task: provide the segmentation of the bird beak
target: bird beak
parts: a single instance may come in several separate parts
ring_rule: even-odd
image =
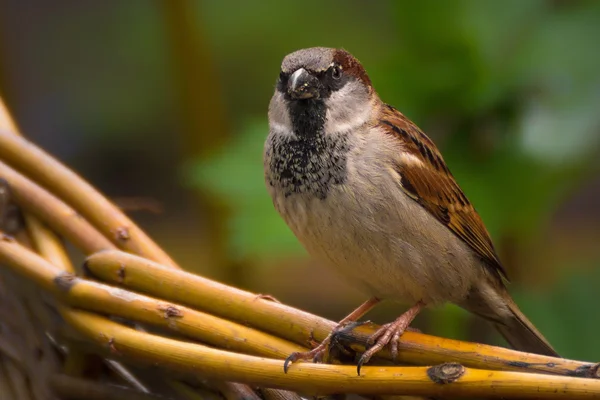
[[[295,99],[300,99],[319,98],[319,83],[318,79],[303,68],[300,68],[291,75],[288,84],[288,94]]]

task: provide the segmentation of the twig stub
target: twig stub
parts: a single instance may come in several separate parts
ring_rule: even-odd
[[[63,292],[67,292],[74,286],[76,282],[79,278],[75,275],[69,272],[63,272],[54,278],[54,282],[57,288]]]
[[[440,384],[446,384],[451,383],[457,380],[464,374],[465,370],[464,366],[458,363],[446,363],[434,366],[428,369],[427,372],[428,377],[435,383]]]
[[[572,376],[589,378],[600,379],[600,363],[594,363],[596,364],[591,364],[582,366],[576,369],[572,375]]]

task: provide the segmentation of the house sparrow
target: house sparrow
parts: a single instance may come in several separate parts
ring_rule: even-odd
[[[268,113],[270,130],[264,149],[265,182],[275,207],[311,256],[330,266],[370,295],[370,299],[341,321],[335,331],[361,317],[381,300],[388,299],[408,303],[413,306],[393,322],[384,325],[369,338],[369,347],[358,362],[358,368],[389,343],[393,356],[397,355],[399,338],[423,307],[452,302],[490,321],[515,349],[546,355],[557,356],[550,344],[518,308],[505,288],[506,275],[483,222],[456,182],[435,145],[418,127],[400,112],[380,99],[363,67],[356,58],[344,50],[328,48],[310,48],[297,51],[285,57]],[[291,354],[285,364],[301,359],[319,359],[328,344],[332,334],[311,352]]]

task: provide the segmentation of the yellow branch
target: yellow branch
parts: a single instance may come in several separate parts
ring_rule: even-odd
[[[137,253],[141,253],[153,259],[175,267],[175,263],[136,226],[132,222],[130,227],[123,228],[122,223],[127,223],[128,219],[117,209],[86,183],[66,168],[61,169],[60,163],[56,169],[68,178],[73,178],[74,185],[91,196],[83,206],[88,213],[96,216],[109,227],[117,227],[108,232],[117,232],[116,238],[125,242],[125,248]],[[32,215],[25,211],[24,215],[29,232],[37,248],[45,257],[58,265],[65,271],[73,271],[70,261],[66,255],[64,248],[55,235],[47,229]],[[65,228],[63,233],[75,243],[80,243],[80,248],[89,253],[102,248],[113,248],[95,229],[81,230],[78,223],[70,223],[70,219],[59,219],[57,226]],[[224,382],[221,385],[221,392],[233,398],[245,398],[251,391],[250,387]],[[8,130],[16,135],[20,134],[17,127],[0,98],[0,130]],[[182,398],[191,399],[199,396],[193,389],[186,390],[179,382],[167,378],[165,383],[180,390],[178,392]],[[35,192],[24,196],[38,206],[34,208],[36,212],[44,209],[53,201],[47,202],[48,197],[42,193],[41,198],[47,198],[46,201],[39,202],[40,196],[32,196]],[[58,202],[54,208],[50,207],[51,213],[45,217],[56,223],[54,216],[74,215],[70,209],[61,214],[62,202]],[[281,339],[275,338],[274,342],[270,343],[269,348],[273,351],[286,351],[300,347],[289,344],[279,348],[277,344],[284,343]],[[276,390],[271,390],[270,393],[277,394],[282,398],[295,398],[286,393],[280,393]],[[233,325],[228,321],[224,321],[226,327]],[[63,313],[69,313],[69,309],[64,309]],[[73,356],[76,352],[71,352],[69,357]],[[97,201],[92,205],[91,200]],[[103,221],[104,216],[109,218]],[[49,200],[53,200],[52,195]],[[65,226],[60,224],[64,222]]]
[[[27,222],[27,227],[29,231],[31,240],[34,246],[43,256],[42,263],[38,264],[40,257],[30,257],[26,268],[30,270],[29,274],[39,273],[43,275],[48,275],[47,271],[52,270],[55,275],[54,284],[61,281],[55,277],[64,277],[70,274],[63,275],[62,273],[72,273],[74,269],[59,238],[42,224],[35,218],[26,214]],[[65,361],[65,372],[73,372],[81,370],[86,367],[82,362],[82,355],[78,352],[71,348]],[[114,361],[108,360],[108,364],[117,364],[118,368],[115,371],[123,380],[130,383],[132,387],[138,387],[139,383],[124,367]],[[186,391],[178,390],[181,398],[190,400],[194,400],[201,396],[195,391],[199,390],[190,388]],[[173,379],[166,377],[165,381],[170,387],[180,388],[184,385]],[[16,255],[22,257],[28,254],[27,249],[19,249],[19,245],[13,243],[14,250],[18,250]],[[72,310],[65,307],[61,307],[60,311],[63,315],[70,315],[71,318],[77,318],[77,315],[71,315]],[[23,267],[25,260],[21,260],[20,267]],[[127,398],[135,398],[135,395],[131,395]],[[51,261],[49,266],[47,261]],[[23,273],[21,269],[17,271]]]
[[[108,238],[119,247],[130,252],[152,259],[172,267],[177,267],[173,260],[120,210],[83,179],[35,145],[7,130],[0,130],[0,158],[42,185],[62,199],[88,220]]]
[[[365,366],[361,371],[361,376],[356,376],[356,367],[307,363],[297,364],[287,375],[282,372],[283,362],[274,360],[232,353],[140,332],[84,311],[74,311],[69,315],[65,316],[70,324],[82,333],[115,355],[184,373],[209,379],[221,379],[318,395],[338,393],[427,395],[444,397],[457,396],[474,397],[556,399],[587,399],[600,398],[600,381],[580,378],[471,369],[455,365],[448,365],[433,367],[383,367]]]
[[[67,255],[61,240],[54,232],[36,218],[27,219],[27,227],[33,246],[36,250],[44,259],[55,267],[64,272],[73,273],[75,272],[73,265]]]
[[[0,259],[43,287],[73,305],[170,328],[218,346],[281,358],[300,347],[280,338],[179,305],[181,303],[259,328],[303,345],[312,336],[321,341],[334,326],[333,322],[283,305],[258,298],[253,294],[174,269],[175,263],[125,215],[78,176],[38,148],[8,131],[0,131],[0,158],[47,187],[76,209],[94,225],[77,216],[69,206],[4,163],[0,163],[0,175],[9,181],[17,202],[43,219],[86,252],[114,248],[107,238],[122,248],[165,264],[161,265],[142,258],[111,250],[89,257],[87,264],[89,270],[106,280],[125,285],[170,301],[166,302],[78,278],[52,265],[5,236],[0,238]],[[288,374],[283,374],[281,361],[224,351],[134,330],[92,313],[60,307],[60,311],[66,321],[86,336],[117,356],[133,361],[212,379],[225,380],[316,394],[350,393],[519,398],[556,398],[569,399],[600,398],[600,380],[465,368],[459,364],[445,364],[432,367],[363,367],[361,376],[356,375],[354,366],[340,366],[306,363],[295,364]],[[407,331],[400,343],[400,361],[409,363],[436,364],[451,359],[471,366],[597,377],[598,365],[534,355],[494,347],[439,338]],[[359,342],[356,350],[363,351],[360,343],[373,328],[361,327],[346,339]],[[16,130],[9,117],[8,124],[0,106],[0,124],[8,125],[10,131]],[[31,229],[43,236],[43,229],[30,223]],[[37,248],[44,252],[53,252],[52,247],[44,248],[38,243]],[[64,265],[65,257],[53,261]],[[244,344],[234,343],[236,339],[247,340]]]
[[[12,197],[24,209],[47,223],[59,233],[70,240],[87,255],[104,249],[116,248],[116,247],[84,219],[79,216],[73,209],[38,185],[4,163],[0,160],[0,176],[7,181],[10,187]]]
[[[28,212],[24,212],[24,216],[31,239],[35,247],[47,259],[66,272],[73,272],[73,267],[64,249],[63,245],[55,234],[47,228]],[[77,229],[81,224],[71,224],[69,219],[64,219],[59,219],[59,227],[66,220],[65,232],[67,237],[76,243],[84,242],[79,246],[85,251],[91,252],[101,248],[112,248],[113,246],[93,228],[85,230]],[[140,241],[138,248],[145,250],[156,260],[175,266],[171,259],[135,226],[131,229],[134,233],[134,246],[136,239]],[[17,135],[21,134],[0,98],[0,130],[7,130]],[[186,389],[184,385],[167,377],[165,381],[170,387],[176,388],[181,398],[194,399],[200,396],[195,389]],[[250,387],[223,382],[222,386],[231,396],[244,397],[251,391]],[[61,211],[62,202],[58,202],[55,208],[50,208],[51,214],[46,216],[52,221],[54,216],[74,215],[69,209],[63,214],[56,211]],[[35,192],[25,196],[34,203],[36,199],[39,207],[35,207],[35,212],[49,205],[47,198],[39,204],[40,196],[32,196]],[[108,225],[118,226],[120,222],[128,220],[115,211]],[[112,205],[102,201],[102,196],[96,196],[96,200],[101,200],[100,208],[104,207],[104,211],[112,211]],[[277,390],[269,390],[274,394],[279,393],[281,398],[295,398],[288,393],[281,393]],[[67,359],[79,359],[77,352],[71,351]],[[128,239],[122,235],[130,231],[117,230],[121,239]],[[120,373],[121,377],[128,381],[131,375]],[[61,311],[66,315],[70,315],[71,311],[65,308]],[[283,351],[288,351],[289,347],[284,346],[283,350],[279,349],[275,346],[275,350]],[[93,207],[89,207],[91,213],[100,213]],[[275,344],[282,341],[276,338]],[[40,198],[44,199],[44,192]],[[228,324],[233,325],[228,321],[224,321]],[[49,200],[54,200],[52,195]],[[85,183],[81,185],[85,189]],[[136,382],[132,382],[134,387]]]
[[[152,365],[160,364],[164,368],[176,370],[188,374],[199,374],[210,379],[220,379],[319,394],[343,392],[369,394],[404,394],[450,396],[491,396],[509,398],[563,398],[578,399],[600,397],[600,381],[579,378],[553,377],[537,374],[525,374],[467,369],[459,365],[447,365],[435,368],[417,367],[364,367],[362,376],[358,377],[353,366],[342,366],[307,364],[298,364],[287,374],[282,373],[282,361],[278,361],[222,351],[141,332],[123,326],[91,313],[62,308],[61,312],[66,321],[80,332],[117,356]],[[13,241],[0,241],[1,260],[54,293],[73,293],[73,301],[79,304],[87,304],[77,293],[95,287],[90,283],[63,275],[55,276],[58,269]],[[122,304],[135,299],[126,297],[134,294],[120,290]],[[95,307],[102,308],[104,298]],[[106,288],[103,284],[98,286],[99,291]],[[106,311],[113,310],[110,304]]]
[[[182,304],[252,326],[305,346],[311,335],[317,340],[322,340],[336,324],[331,321],[272,301],[257,299],[256,295],[180,270],[173,270],[151,261],[119,251],[103,251],[87,258],[86,267],[92,274],[106,281],[116,283],[156,297]],[[398,361],[409,364],[426,365],[437,364],[452,360],[471,367],[506,370],[550,373],[564,375],[597,377],[598,369],[596,364],[524,353],[504,348],[441,338],[414,332],[405,332],[400,339]],[[364,351],[359,345],[366,342],[366,336],[374,331],[373,326],[363,326],[354,330],[350,339],[356,342],[357,350]],[[383,353],[390,360],[389,353]]]
[[[106,285],[79,278],[50,263],[41,257],[12,240],[6,239],[0,242],[0,260],[10,266],[17,272],[25,276],[71,306],[104,314],[119,316],[133,321],[149,323],[225,349],[276,358],[284,358],[294,351],[306,351],[307,349],[269,334],[170,302],[161,301],[153,298]]]
[[[24,210],[23,215],[29,238],[34,248],[43,255],[51,262],[66,272],[74,272],[73,266],[64,250],[64,246],[56,234],[52,231],[34,215]],[[79,373],[85,369],[86,363],[84,355],[78,351],[71,349],[66,357],[64,370],[70,373]],[[17,135],[21,135],[20,131],[0,97],[0,130],[7,130]],[[95,241],[97,246],[101,246],[107,242],[98,234],[101,237]],[[88,234],[86,243],[91,243],[97,235],[92,234]],[[42,202],[44,206],[49,205],[43,199],[42,194]],[[12,194],[14,198],[14,190],[11,186]],[[90,232],[82,232],[83,235]],[[41,197],[37,197],[38,202]]]

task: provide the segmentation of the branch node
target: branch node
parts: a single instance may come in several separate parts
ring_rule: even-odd
[[[122,226],[117,228],[115,233],[116,233],[115,237],[118,242],[124,242],[130,240],[131,238],[129,231],[129,228],[126,226]]]
[[[118,282],[122,284],[125,280],[126,273],[125,269],[125,265],[122,263],[121,262],[119,269],[117,270]]]
[[[260,300],[265,300],[270,301],[281,304],[281,302],[273,296],[268,294],[256,294],[255,299],[254,297],[253,301]]]
[[[108,346],[111,353],[121,355],[121,354],[118,350],[115,345],[115,341],[114,337],[111,337],[108,342]]]
[[[590,378],[596,379],[600,379],[600,363],[596,363],[594,364],[589,364],[578,367],[571,376]]]
[[[183,315],[182,311],[178,308],[172,305],[166,305],[168,306],[160,307],[159,310],[164,313],[164,318],[167,319],[175,318],[179,318],[183,317]]]
[[[79,278],[72,273],[68,272],[62,272],[54,278],[54,283],[60,291],[64,292],[68,292],[75,284]]]
[[[596,363],[595,365],[594,363],[590,369],[590,374],[589,376],[596,379],[600,378],[600,363]]]
[[[465,369],[461,364],[457,363],[446,363],[438,365],[432,367],[427,370],[427,374],[430,379],[435,383],[440,384],[445,384],[452,383],[464,375]]]

